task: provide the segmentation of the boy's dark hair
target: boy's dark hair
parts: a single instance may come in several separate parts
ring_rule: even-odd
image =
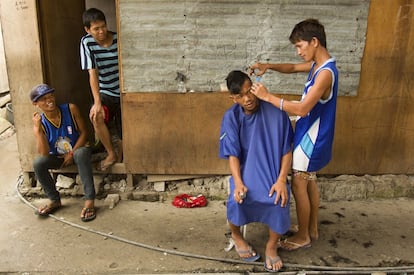
[[[294,29],[293,29],[289,38],[290,41],[293,45],[301,40],[309,42],[311,41],[313,37],[316,37],[319,41],[322,46],[326,48],[327,48],[326,36],[325,32],[324,27],[317,19],[309,18],[295,25]]]
[[[240,94],[241,90],[241,88],[247,79],[251,84],[251,80],[249,76],[245,73],[241,71],[237,70],[234,71],[231,71],[226,78],[227,87],[230,93],[233,94]]]
[[[106,24],[106,19],[104,13],[100,10],[95,8],[91,8],[85,11],[84,12],[82,16],[83,22],[84,27],[90,28],[91,22],[98,21],[104,21]]]

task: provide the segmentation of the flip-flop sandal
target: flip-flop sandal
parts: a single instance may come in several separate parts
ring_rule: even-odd
[[[311,242],[305,243],[306,244],[301,244],[294,242],[290,241],[287,239],[286,239],[280,242],[280,248],[281,248],[288,251],[292,251],[297,250],[301,248],[310,248],[311,246]],[[289,245],[290,247],[285,246],[285,244]]]
[[[52,214],[58,209],[62,206],[60,201],[52,201],[51,203],[47,204],[40,208],[35,211],[35,214],[41,216],[45,217],[49,215],[50,214]]]
[[[236,245],[235,248],[235,249],[241,259],[246,262],[254,262],[258,260],[261,256],[249,245],[247,250],[239,250]],[[249,254],[252,256],[248,257],[242,257],[243,254]]]
[[[266,259],[264,263],[264,269],[268,272],[275,273],[280,271],[280,269],[276,270],[273,269],[273,265],[276,263],[281,262],[282,262],[281,258],[278,256],[274,258],[272,258],[268,256],[266,256]],[[267,266],[268,261],[272,267],[272,268],[268,268],[268,264]]]
[[[96,209],[94,208],[83,208],[82,210],[83,216],[81,216],[81,220],[84,222],[86,222],[94,220],[96,217]]]

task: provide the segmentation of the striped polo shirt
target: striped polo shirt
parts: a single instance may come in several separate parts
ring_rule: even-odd
[[[113,42],[111,46],[107,47],[103,47],[98,44],[90,34],[85,35],[81,40],[80,46],[81,70],[98,69],[99,75],[99,79],[100,93],[115,97],[120,97],[119,78],[118,60],[117,41],[117,35],[115,32],[111,32],[113,37]]]

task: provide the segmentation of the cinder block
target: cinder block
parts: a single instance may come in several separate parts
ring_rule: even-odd
[[[164,192],[166,188],[165,187],[166,185],[164,181],[160,182],[154,182],[154,185],[153,186],[155,191],[160,192]]]
[[[104,204],[108,206],[110,208],[108,209],[113,209],[117,204],[119,202],[120,198],[119,194],[110,194],[105,198],[104,203]]]

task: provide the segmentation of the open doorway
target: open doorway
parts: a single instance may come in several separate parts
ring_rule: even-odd
[[[115,0],[85,0],[85,9],[91,8],[93,7],[99,9],[104,12],[106,19],[107,22],[108,30],[114,31],[118,30],[116,28],[116,7]]]
[[[90,109],[93,104],[93,99],[89,82],[89,75],[87,71],[82,70],[80,54],[80,42],[82,38],[86,33],[82,21],[82,15],[85,10],[91,7],[95,7],[103,11],[105,14],[109,29],[116,32],[116,12],[115,1],[111,0],[95,0],[75,1],[67,0],[63,1],[47,0],[37,1],[40,35],[44,81],[59,91],[56,95],[57,102],[70,102],[76,104],[80,109],[85,121],[88,121],[89,140],[93,148],[94,155],[92,161],[97,161],[106,154],[102,151],[95,137],[95,132],[89,118],[89,113]],[[113,147],[117,147],[118,141],[116,139]],[[121,146],[119,150],[123,151]]]

